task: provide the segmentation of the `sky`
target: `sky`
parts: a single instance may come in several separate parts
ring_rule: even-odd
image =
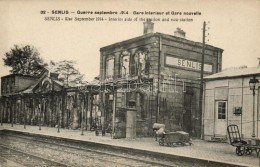
[[[37,48],[45,62],[67,60],[74,60],[77,62],[76,67],[81,73],[86,75],[86,80],[90,81],[99,74],[100,52],[100,48],[114,43],[143,35],[143,22],[138,19],[143,18],[160,18],[160,21],[154,21],[154,32],[159,32],[172,35],[178,26],[186,32],[186,39],[198,42],[202,42],[202,25],[205,20],[207,24],[207,34],[206,43],[223,49],[223,68],[247,65],[249,67],[258,65],[257,59],[260,55],[260,0],[214,0],[210,1],[202,0],[139,0],[130,1],[108,0],[63,1],[53,0],[38,1],[28,0],[0,0],[0,77],[9,74],[10,68],[4,66],[2,59],[5,55],[15,44],[20,45],[32,45]],[[77,14],[77,10],[83,12],[108,11],[119,12],[123,11],[129,14],[111,14],[107,15],[89,14]],[[74,21],[74,17],[83,18],[90,18],[102,17],[108,20],[100,21]],[[170,12],[170,15],[143,15],[139,13],[144,11],[157,12]],[[202,15],[172,15],[171,11],[178,12],[200,12]],[[175,19],[185,18],[192,19],[192,21],[179,22],[173,21],[162,21],[163,18]],[[114,18],[132,18],[132,21],[108,21],[109,17]],[[45,17],[56,17],[64,20],[56,21],[45,21]],[[52,14],[52,11],[68,11],[70,14]],[[65,17],[71,17],[73,21],[65,21]],[[40,14],[42,11],[50,12],[45,14]],[[138,21],[133,21],[136,17]]]

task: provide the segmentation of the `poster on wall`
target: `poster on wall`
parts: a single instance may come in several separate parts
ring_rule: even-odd
[[[163,166],[205,166],[209,165],[226,166],[232,165],[257,166],[260,160],[254,152],[249,156],[241,158],[236,155],[235,148],[228,144],[228,133],[226,129],[230,122],[237,124],[242,136],[260,138],[260,125],[258,111],[260,102],[257,87],[253,86],[254,94],[248,82],[258,84],[260,77],[259,63],[260,53],[260,0],[245,1],[241,0],[216,0],[212,1],[198,0],[187,1],[173,0],[135,0],[131,1],[109,0],[73,0],[41,0],[37,1],[29,0],[0,0],[0,75],[1,79],[0,106],[1,123],[0,128],[0,149],[3,153],[0,157],[0,166],[110,166],[148,166],[152,165]],[[237,78],[247,76],[243,85],[234,88],[240,81],[235,82],[215,81],[220,78]],[[225,98],[213,99],[215,89],[225,89]],[[206,85],[208,80],[212,81],[211,85]],[[241,88],[232,94],[232,89],[236,89]],[[212,139],[216,142],[207,142]],[[160,158],[156,157],[159,152]]]

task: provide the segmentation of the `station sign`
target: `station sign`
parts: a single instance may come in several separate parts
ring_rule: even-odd
[[[201,64],[200,62],[184,59],[179,58],[170,56],[166,56],[166,60],[165,61],[166,65],[173,66],[181,67],[183,68],[192,69],[198,71],[202,70],[201,69]],[[209,72],[212,73],[212,65],[210,64],[204,64],[204,70],[205,72]]]

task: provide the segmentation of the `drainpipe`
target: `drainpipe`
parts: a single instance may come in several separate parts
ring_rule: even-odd
[[[158,76],[157,91],[157,106],[156,119],[156,123],[158,122],[160,110],[160,96],[159,98],[160,92],[160,76],[161,60],[161,52],[162,48],[161,35],[159,38],[159,50],[158,65]]]
[[[112,139],[116,138],[115,137],[115,120],[116,106],[116,92],[113,88],[114,93],[113,94],[113,113],[112,117],[113,115],[112,120]]]
[[[216,98],[215,100],[216,94],[216,89],[214,86],[214,100],[213,109],[214,113],[213,120],[214,118],[213,127],[213,137],[215,137],[216,121]]]
[[[229,106],[229,100],[228,102],[230,91],[230,80],[228,80],[228,87],[227,96],[227,100],[225,101],[227,101],[226,105],[227,103],[226,110],[226,119],[227,123],[226,121],[226,127],[228,127],[229,123],[229,114],[228,110]],[[226,139],[227,137],[227,130],[226,132]]]
[[[258,110],[259,112],[259,88],[255,89],[258,91],[257,94],[257,139],[258,137],[258,127],[259,115]]]

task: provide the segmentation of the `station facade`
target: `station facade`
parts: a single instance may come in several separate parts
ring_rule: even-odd
[[[112,91],[100,91],[101,116],[103,122],[111,122],[115,128],[115,137],[126,137],[133,138],[137,136],[150,136],[154,133],[152,128],[154,123],[161,123],[166,125],[166,130],[171,131],[182,130],[187,132],[194,136],[200,137],[201,131],[201,112],[199,109],[200,75],[201,69],[202,47],[202,43],[192,41],[185,39],[185,32],[179,28],[171,35],[160,33],[153,33],[154,24],[148,21],[144,23],[144,34],[141,36],[106,46],[100,49],[100,80],[101,86],[113,86]],[[223,50],[214,46],[206,45],[205,54],[204,77],[221,71],[222,65],[222,54]]]

